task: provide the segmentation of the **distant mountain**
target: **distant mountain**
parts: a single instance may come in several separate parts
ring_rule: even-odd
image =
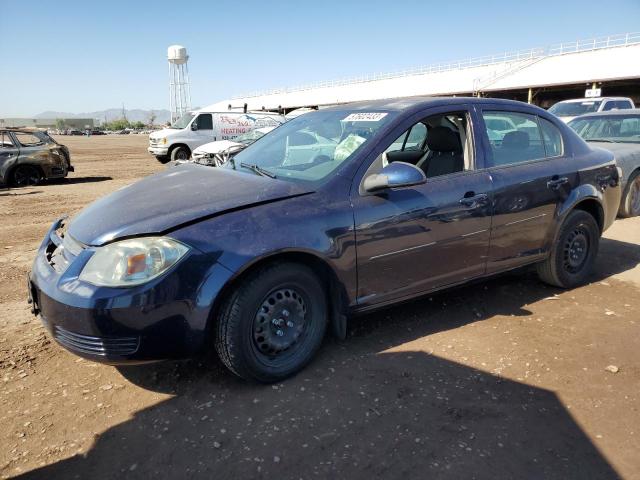
[[[122,109],[115,108],[104,110],[91,112],[75,113],[51,111],[46,111],[36,115],[35,118],[44,118],[48,119],[63,118],[91,118],[99,120],[101,124],[106,121],[112,121],[122,118]],[[129,121],[134,122],[140,121],[146,123],[149,121],[152,110],[132,109],[130,110],[125,110],[126,117]],[[158,124],[166,123],[170,118],[170,114],[169,110],[163,109],[154,110],[153,111],[156,117],[153,123]]]

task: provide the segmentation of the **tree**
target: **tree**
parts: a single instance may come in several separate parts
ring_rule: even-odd
[[[66,126],[66,125],[63,119],[57,118],[55,121],[55,125],[57,130],[64,130]]]
[[[149,115],[148,126],[151,127],[155,124],[155,121],[157,117],[156,113],[152,110],[151,111]]]
[[[110,122],[107,122],[103,127],[107,130],[122,130],[126,128],[130,128],[130,123],[126,120],[122,119],[118,119]]]

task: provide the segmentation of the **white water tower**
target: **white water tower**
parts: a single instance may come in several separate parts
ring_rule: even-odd
[[[170,105],[171,118],[171,122],[177,120],[191,109],[191,101],[187,62],[189,58],[186,48],[180,45],[173,45],[168,47],[167,57],[169,64]]]

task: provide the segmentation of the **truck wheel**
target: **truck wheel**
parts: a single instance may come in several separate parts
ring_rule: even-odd
[[[186,147],[182,146],[178,146],[171,151],[171,156],[170,154],[171,161],[175,161],[178,160],[183,161],[188,160],[190,156],[190,152],[189,151]]]
[[[542,281],[551,285],[563,288],[573,288],[585,282],[590,274],[598,251],[600,236],[600,231],[597,223],[593,216],[583,210],[573,210],[567,217],[562,225],[556,242],[552,247],[549,257],[543,262],[537,265],[538,275]]]
[[[640,172],[637,172],[632,175],[627,184],[623,193],[618,215],[626,218],[640,215]]]
[[[42,176],[38,168],[30,165],[19,165],[11,172],[10,184],[15,187],[23,187],[31,185],[36,185],[42,180]]]
[[[170,161],[170,157],[165,155],[166,156],[156,156],[156,158],[161,164],[165,164],[169,162]]]
[[[215,343],[218,354],[225,365],[234,373],[240,377],[266,383],[282,380],[303,368],[313,357],[320,346],[327,327],[327,315],[326,294],[322,284],[310,268],[292,263],[275,263],[250,274],[228,297],[219,314]]]

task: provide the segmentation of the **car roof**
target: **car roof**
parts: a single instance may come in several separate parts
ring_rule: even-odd
[[[30,133],[41,132],[45,130],[36,128],[20,127],[1,127],[0,131],[10,131],[17,132]]]
[[[635,116],[640,116],[640,108],[636,108],[632,109],[622,109],[612,110],[600,112],[593,112],[581,115],[575,118],[599,117],[614,116],[626,116],[630,115]]]
[[[564,100],[556,103],[579,103],[587,101],[593,101],[616,100],[631,100],[630,98],[626,97],[620,97],[609,96],[605,97],[600,97],[586,98],[588,97],[572,99]]]
[[[363,111],[375,109],[394,111],[419,110],[423,108],[442,106],[470,104],[485,104],[511,106],[520,106],[525,105],[537,109],[538,107],[518,101],[494,98],[489,98],[467,97],[459,96],[461,97],[411,97],[363,101],[348,103],[328,107],[322,111],[358,110]]]

